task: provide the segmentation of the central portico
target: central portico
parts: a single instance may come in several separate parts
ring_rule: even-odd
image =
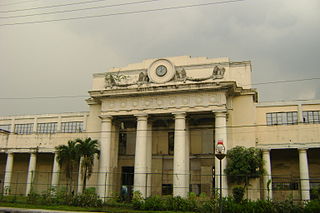
[[[228,111],[232,109],[232,98],[244,94],[256,97],[255,91],[250,89],[250,66],[249,62],[233,63],[226,58],[218,59],[178,57],[172,58],[148,60],[122,68],[115,68],[104,74],[94,74],[93,90],[89,92],[91,97],[88,102],[92,110],[98,111],[101,129],[100,139],[101,145],[101,156],[99,160],[98,192],[101,197],[108,197],[120,188],[129,177],[125,175],[125,171],[133,167],[133,190],[142,192],[143,198],[160,192],[164,193],[163,187],[172,185],[173,195],[177,196],[186,197],[190,189],[197,186],[197,182],[206,182],[210,188],[220,187],[219,178],[215,178],[215,183],[212,182],[212,172],[219,174],[218,162],[214,158],[214,141],[222,140],[228,149],[227,126],[227,119]],[[208,173],[207,177],[192,178],[192,173]],[[223,182],[223,195],[227,194],[227,181],[224,175]],[[168,171],[169,176],[158,178],[158,172]],[[193,149],[199,149],[203,150],[197,155]],[[223,161],[223,170],[226,163]]]

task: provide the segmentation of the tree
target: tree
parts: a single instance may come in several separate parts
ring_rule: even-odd
[[[96,140],[92,140],[90,137],[83,140],[79,139],[76,139],[77,145],[76,145],[79,152],[79,154],[81,158],[81,164],[80,162],[82,176],[83,180],[83,191],[86,187],[86,181],[91,177],[93,169],[94,162],[94,158],[95,154],[98,154],[99,156],[100,152],[98,146],[98,141]]]
[[[65,173],[67,181],[67,188],[69,188],[68,192],[70,193],[72,192],[73,178],[73,174],[76,167],[77,169],[77,165],[79,161],[80,157],[78,149],[77,142],[72,140],[69,140],[67,145],[60,145],[56,147],[57,157],[58,162],[60,166],[65,165],[66,172]]]
[[[227,166],[225,170],[226,173],[230,182],[231,183],[244,184],[245,189],[248,184],[250,179],[261,177],[264,173],[263,166],[263,161],[262,154],[261,150],[253,147],[247,148],[240,146],[236,146],[227,152]]]

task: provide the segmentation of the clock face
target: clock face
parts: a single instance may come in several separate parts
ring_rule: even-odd
[[[167,73],[167,69],[166,66],[162,65],[160,65],[156,68],[156,72],[157,76],[162,77],[163,76]]]

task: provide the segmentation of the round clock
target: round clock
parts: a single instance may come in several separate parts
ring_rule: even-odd
[[[174,78],[175,72],[175,68],[173,64],[173,63],[166,59],[157,59],[151,63],[148,69],[148,76],[150,80],[150,82],[161,84],[161,83],[165,83],[170,81]]]
[[[159,65],[156,69],[156,74],[160,77],[164,76],[167,72],[167,70],[166,66],[162,65]]]

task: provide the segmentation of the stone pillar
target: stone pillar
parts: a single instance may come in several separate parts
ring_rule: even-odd
[[[36,117],[34,118],[33,127],[33,132],[34,134],[37,133],[37,122],[38,118]]]
[[[185,160],[186,164],[185,162],[186,170],[185,168],[186,174],[186,184],[185,184],[188,188],[187,187],[187,192],[189,192],[190,186],[190,137],[189,124],[190,123],[186,122],[186,130],[185,134],[186,133],[185,139],[186,145],[185,156]]]
[[[14,154],[12,152],[8,152],[7,154],[7,158],[5,171],[4,184],[4,193],[5,195],[9,195],[11,183],[11,180],[13,169]]]
[[[176,113],[175,116],[175,124],[174,147],[174,151],[173,174],[173,196],[177,196],[186,197],[188,196],[189,188],[187,185],[188,172],[186,172],[187,165],[186,164],[186,160],[187,156],[186,151],[186,120],[185,118],[186,114],[184,113]]]
[[[32,185],[34,180],[36,167],[36,153],[30,153],[30,157],[28,171],[27,181],[26,188],[26,193],[25,193],[26,195],[30,194]]]
[[[270,150],[268,149],[264,149],[263,151],[262,149],[264,165],[264,170],[265,168],[266,173],[263,178],[264,199],[272,199],[272,176],[271,165],[270,154]]]
[[[226,117],[226,112],[215,112],[215,140],[216,144],[219,140],[222,140],[225,147],[225,153],[227,153],[228,146],[227,141],[227,136]],[[226,156],[222,161],[222,196],[224,197],[228,196],[228,190],[227,177],[224,171],[226,167]],[[220,187],[220,162],[221,161],[216,158],[215,159],[215,187],[219,189]]]
[[[58,162],[57,155],[57,153],[55,153],[54,156],[53,168],[52,173],[52,177],[51,186],[54,188],[58,187],[59,182],[60,170],[60,166]]]
[[[299,153],[299,163],[300,177],[301,193],[301,197],[303,201],[309,201],[310,199],[310,192],[309,173],[308,162],[307,153],[307,149],[298,149]]]
[[[57,127],[56,131],[57,133],[61,133],[62,129],[61,127],[62,127],[61,123],[62,125],[62,118],[60,114],[58,117]]]
[[[99,116],[102,120],[101,128],[100,147],[100,156],[99,165],[98,182],[97,191],[99,196],[104,200],[111,195],[111,193],[110,178],[109,178],[111,170],[111,158],[110,160],[111,152],[111,137],[112,117],[110,116]]]
[[[152,123],[150,122],[147,127],[147,159],[146,157],[147,165],[147,192],[146,196],[149,197],[151,196],[152,186],[152,151]]]
[[[137,128],[136,139],[135,156],[134,177],[134,191],[140,191],[144,199],[147,195],[147,174],[146,176],[147,170],[147,115],[137,115]]]
[[[83,157],[81,157],[79,163],[78,174],[78,178],[77,191],[78,193],[82,193],[83,191],[83,178],[82,174],[81,163],[83,159]]]

